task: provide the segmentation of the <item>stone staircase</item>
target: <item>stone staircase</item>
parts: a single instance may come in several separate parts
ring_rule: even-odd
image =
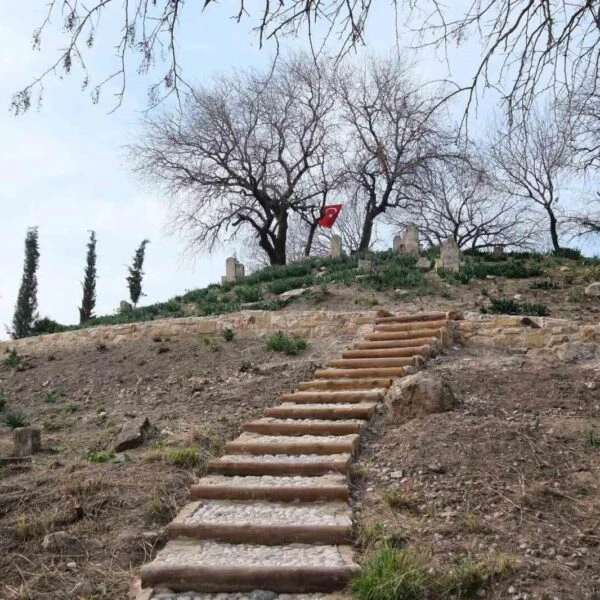
[[[141,567],[141,591],[137,600],[187,600],[273,598],[280,593],[282,598],[292,598],[289,594],[328,593],[344,589],[359,567],[353,559],[352,536],[352,513],[349,504],[349,466],[358,453],[361,431],[395,379],[419,367],[449,341],[448,321],[459,318],[454,312],[377,317],[374,330],[339,359],[330,361],[328,369],[315,370],[313,381],[300,383],[296,392],[283,394],[281,405],[265,410],[265,416],[246,424],[243,434],[226,445],[224,456],[208,463],[208,475],[200,479],[191,489],[192,502],[185,506],[166,530],[168,542],[152,562]]]

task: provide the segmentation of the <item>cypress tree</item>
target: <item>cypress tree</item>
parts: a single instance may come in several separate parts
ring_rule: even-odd
[[[91,231],[89,241],[87,245],[87,253],[86,266],[84,272],[84,281],[82,282],[83,294],[81,307],[79,308],[80,320],[80,324],[92,318],[96,302],[96,240],[95,231]]]
[[[128,284],[131,302],[135,307],[142,294],[142,280],[144,273],[142,270],[146,246],[150,240],[144,239],[134,254],[132,266],[128,267],[129,275],[126,279]]]
[[[38,227],[32,227],[27,230],[25,242],[25,254],[24,267],[21,285],[19,291],[14,314],[11,335],[13,339],[17,339],[27,337],[31,332],[34,322],[37,317],[37,271],[39,260],[38,231]]]

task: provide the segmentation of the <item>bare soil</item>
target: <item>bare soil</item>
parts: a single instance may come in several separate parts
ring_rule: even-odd
[[[445,311],[451,307],[466,311],[478,312],[483,307],[489,306],[491,297],[517,298],[521,302],[546,304],[550,317],[589,321],[598,320],[600,313],[600,299],[585,296],[584,291],[589,283],[600,278],[600,272],[591,268],[564,267],[556,269],[547,269],[543,276],[525,279],[512,279],[497,277],[490,279],[473,279],[468,284],[448,283],[432,272],[425,274],[427,285],[424,289],[407,289],[379,291],[339,284],[328,284],[323,292],[317,288],[313,294],[295,301],[287,310],[307,310],[317,308],[332,310],[376,310],[381,307],[396,311],[402,310],[410,312],[440,310]],[[550,281],[557,287],[549,289],[539,289],[534,286]]]
[[[553,362],[541,363],[524,356],[455,350],[431,363],[430,370],[446,378],[461,404],[454,411],[393,423],[385,413],[380,414],[363,446],[356,496],[361,522],[359,543],[374,533],[396,546],[412,548],[424,553],[431,568],[446,568],[466,558],[484,566],[492,554],[502,559],[503,571],[488,579],[476,596],[491,599],[600,599],[600,363],[569,365]]]
[[[25,356],[18,371],[0,364],[0,390],[8,404],[6,411],[24,410],[33,425],[42,426],[43,453],[35,455],[30,465],[0,466],[0,596],[1,600],[74,598],[124,600],[137,568],[162,546],[161,529],[187,500],[190,484],[204,472],[205,461],[221,453],[224,442],[238,435],[242,424],[262,414],[263,408],[277,403],[279,394],[292,390],[297,382],[311,378],[313,367],[324,364],[327,357],[337,353],[344,340],[311,343],[299,358],[267,351],[262,340],[204,338],[194,337],[119,344],[114,346],[55,352],[52,356]],[[156,429],[154,439],[139,448],[111,456],[115,437],[124,422],[145,414]],[[41,544],[47,532],[65,531],[70,537],[62,549],[44,549]],[[171,464],[170,448],[195,447],[199,456],[182,464]],[[0,425],[0,456],[12,454],[12,432]]]

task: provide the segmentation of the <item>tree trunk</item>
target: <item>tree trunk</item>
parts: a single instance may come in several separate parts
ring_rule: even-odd
[[[369,249],[373,230],[374,220],[377,214],[371,211],[367,211],[363,225],[360,242],[358,247],[357,252],[365,251]]]
[[[551,206],[549,205],[545,205],[545,208],[548,214],[550,222],[550,233],[554,252],[560,251],[560,248],[557,230],[557,219]]]
[[[304,252],[304,256],[306,257],[310,256],[311,251],[314,240],[315,233],[318,226],[318,222],[316,221],[310,225],[309,231],[305,246]]]
[[[272,260],[271,264],[284,265],[286,264],[286,250],[287,242],[288,220],[288,216],[287,211],[284,211],[277,216],[278,224],[273,246],[274,252],[274,263]]]

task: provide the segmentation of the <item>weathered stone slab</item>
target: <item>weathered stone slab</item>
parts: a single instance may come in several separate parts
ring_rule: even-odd
[[[460,270],[460,251],[455,239],[453,237],[449,237],[441,246],[441,254],[440,258],[437,262],[437,268],[441,270],[457,272]]]
[[[151,430],[151,426],[147,417],[143,416],[123,424],[121,431],[116,439],[114,448],[116,452],[122,452],[139,446],[143,444],[147,438]]]
[[[16,428],[13,433],[13,440],[14,444],[13,451],[13,456],[18,457],[23,457],[32,455],[41,450],[41,434],[40,429],[31,427]]]
[[[332,258],[340,258],[342,255],[342,240],[341,236],[337,235],[332,235],[330,242],[330,247],[329,256]]]

